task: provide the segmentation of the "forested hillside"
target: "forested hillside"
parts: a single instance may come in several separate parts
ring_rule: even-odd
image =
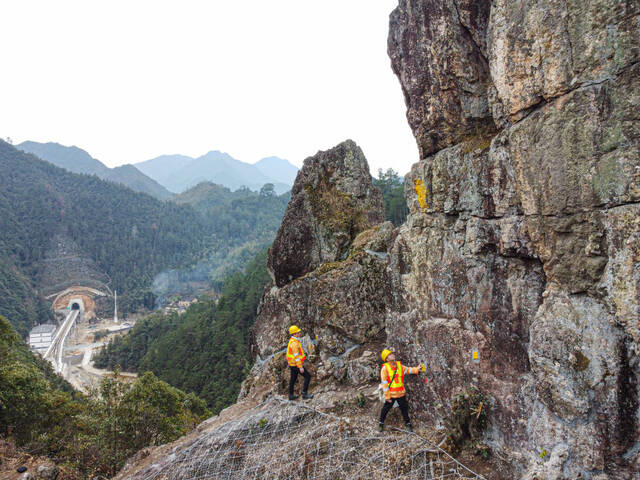
[[[128,164],[113,168],[108,167],[98,160],[94,158],[86,151],[74,146],[70,147],[51,142],[45,143],[27,141],[16,146],[19,150],[33,154],[40,158],[72,172],[82,174],[94,174],[105,180],[123,184],[135,191],[149,194],[161,200],[165,200],[171,197],[171,193],[165,188],[154,180],[143,173],[132,165]]]
[[[161,200],[168,200],[172,195],[167,189],[152,179],[142,173],[131,164],[126,164],[108,170],[107,174],[100,177],[109,181],[122,184],[138,192],[146,193]]]
[[[53,142],[44,143],[31,141],[26,141],[16,145],[16,148],[27,153],[31,153],[42,159],[67,170],[73,173],[103,175],[109,168],[98,160],[94,158],[86,151],[76,146],[66,146]]]
[[[173,441],[191,429],[210,414],[203,401],[192,394],[187,394],[159,380],[151,373],[144,375],[132,383],[121,383],[118,378],[104,378],[99,389],[86,396],[74,392],[70,385],[54,374],[49,364],[30,352],[5,318],[0,315],[0,436],[8,437],[20,447],[33,454],[55,457],[57,462],[65,464],[85,478],[112,476],[132,454],[144,447]],[[0,461],[0,472],[3,466]]]
[[[38,283],[47,251],[51,248],[51,239],[58,234],[67,235],[110,279],[109,288],[120,291],[122,312],[154,307],[156,296],[191,288],[188,278],[196,269],[207,287],[219,289],[227,275],[245,267],[248,262],[271,242],[279,225],[289,198],[288,194],[276,195],[271,185],[266,185],[258,192],[242,189],[235,192],[207,182],[177,197],[174,202],[163,202],[93,176],[74,174],[18,150],[4,142],[0,142],[0,176],[3,188],[0,194],[0,291],[6,293],[0,299],[0,310],[24,336],[31,325],[47,318],[47,309],[39,303],[34,291],[47,286]],[[162,283],[165,289],[152,290],[153,281],[160,272],[179,272]]]
[[[234,191],[222,186],[208,182],[204,182],[171,199],[178,204],[187,204],[192,206],[205,217],[207,222],[218,237],[227,237],[235,239],[261,238],[263,234],[277,230],[281,222],[283,213],[290,198],[289,192],[277,196],[272,184],[266,184],[257,192],[244,188]]]
[[[206,259],[206,265],[200,266],[206,270],[208,279],[216,290],[219,290],[227,277],[237,271],[244,268],[258,253],[271,244],[279,227],[290,196],[289,192],[280,195],[276,194],[271,184],[265,184],[258,193],[245,188],[234,191],[222,186],[208,182],[203,182],[172,199],[175,203],[192,205],[201,215],[211,232]]]
[[[0,233],[0,287],[9,294],[0,298],[0,314],[6,315],[24,336],[25,329],[37,322],[41,309],[33,294],[37,279],[52,238],[56,233],[64,233],[73,239],[97,264],[110,278],[110,287],[122,292],[122,310],[130,311],[142,306],[152,307],[155,301],[150,287],[154,276],[163,269],[184,266],[196,262],[207,249],[208,231],[202,216],[189,207],[169,202],[161,202],[147,195],[134,192],[128,188],[104,181],[94,176],[74,174],[18,150],[0,140],[0,176],[2,187],[0,194],[0,221],[2,229]]]
[[[11,320],[12,324],[22,336],[26,335],[31,325],[36,324],[39,320],[43,322],[52,319],[52,314],[36,293],[31,279],[21,269],[29,265],[30,259],[26,230],[19,217],[7,198],[6,191],[9,184],[9,177],[2,174],[0,183],[3,187],[0,191],[0,314]],[[4,165],[4,155],[0,154],[0,165]],[[3,152],[4,143],[0,140],[0,152]]]
[[[225,282],[222,294],[217,304],[212,300],[202,299],[180,316],[174,313],[167,315],[155,314],[137,323],[131,332],[110,342],[95,359],[95,365],[101,368],[114,368],[119,366],[128,371],[151,371],[161,379],[183,390],[195,393],[206,401],[214,413],[234,402],[237,396],[241,383],[249,368],[251,360],[248,347],[248,332],[254,321],[263,289],[270,279],[266,267],[266,253],[262,252],[249,265],[244,273],[237,273]]]

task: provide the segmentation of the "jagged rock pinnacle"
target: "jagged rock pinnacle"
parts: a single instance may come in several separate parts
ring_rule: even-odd
[[[276,284],[280,287],[325,263],[346,259],[352,241],[359,233],[384,221],[384,209],[381,192],[373,186],[367,162],[361,149],[350,139],[333,148],[306,159],[292,189],[292,197],[273,245],[268,254],[268,268]]]

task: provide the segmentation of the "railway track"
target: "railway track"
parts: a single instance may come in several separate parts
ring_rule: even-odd
[[[58,330],[50,346],[44,356],[45,359],[51,362],[56,373],[63,373],[64,366],[63,359],[64,345],[68,335],[76,320],[79,314],[80,310],[71,310]]]

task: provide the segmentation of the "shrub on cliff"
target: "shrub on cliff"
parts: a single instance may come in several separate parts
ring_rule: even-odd
[[[468,441],[476,441],[480,439],[484,430],[487,425],[487,415],[489,404],[489,398],[482,392],[474,388],[468,390],[457,394],[452,397],[450,411],[444,414],[444,422],[447,432],[447,438],[448,444],[451,449],[455,450],[461,447]]]

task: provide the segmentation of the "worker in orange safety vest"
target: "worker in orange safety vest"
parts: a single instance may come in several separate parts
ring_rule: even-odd
[[[405,374],[418,374],[425,371],[425,365],[421,364],[416,367],[407,367],[396,361],[394,353],[390,349],[386,349],[381,352],[381,357],[384,362],[381,371],[381,385],[384,393],[385,401],[380,414],[378,430],[383,432],[385,419],[393,405],[394,401],[398,403],[406,426],[409,431],[413,431],[408,412],[408,405],[406,397],[406,392],[403,381]]]
[[[293,325],[288,329],[291,336],[286,351],[286,356],[290,369],[289,400],[294,400],[299,397],[294,395],[294,387],[297,380],[298,374],[303,374],[304,380],[302,394],[302,399],[310,399],[314,396],[308,393],[308,389],[311,378],[311,374],[304,368],[303,364],[306,359],[306,356],[299,339],[302,335],[301,329],[297,325]]]

